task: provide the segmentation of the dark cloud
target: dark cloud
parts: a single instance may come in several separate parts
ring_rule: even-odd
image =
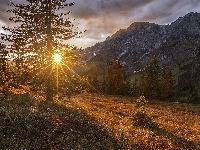
[[[74,7],[72,15],[77,18],[82,18],[89,19],[99,17],[101,17],[103,14],[105,18],[107,16],[105,15],[114,14],[129,13],[135,9],[139,7],[144,6],[156,0],[92,0],[94,1],[88,0],[75,0],[76,5]]]
[[[102,0],[97,2],[101,5],[102,10],[105,10],[109,12],[113,12],[113,11],[115,12],[128,11],[126,10],[131,11],[142,6],[144,6],[151,3],[152,2],[156,0],[125,0],[127,1],[123,0]]]
[[[156,0],[158,1],[154,2],[146,7],[143,11],[139,17],[137,17],[137,20],[153,22],[160,24],[168,24],[175,20],[179,17],[185,15],[190,12],[192,11],[194,12],[199,11],[200,1],[198,0],[176,0],[178,1],[170,0]]]
[[[93,1],[85,0],[79,1],[77,0],[72,14],[73,17],[80,19],[80,18],[87,22],[85,26],[84,26],[88,31],[85,36],[91,38],[92,36],[95,40],[102,39],[101,34],[110,35],[123,28],[127,28],[130,24],[137,21],[154,22],[160,24],[168,24],[176,20],[180,16],[184,15],[191,11],[198,11],[197,9],[200,5],[200,0],[175,0],[177,1],[171,0],[99,0]]]
[[[9,4],[12,2],[16,4],[20,3],[24,3],[27,1],[25,0],[0,0],[0,21],[6,24],[10,23],[8,24],[12,23],[9,21],[9,17],[13,16],[12,15],[12,13],[8,12],[6,12],[12,8]]]
[[[76,5],[71,8],[67,8],[72,10],[72,17],[79,19],[77,20],[81,19],[81,24],[85,21],[87,22],[85,26],[87,31],[85,36],[88,37],[93,37],[96,41],[97,39],[101,40],[102,39],[102,35],[109,35],[115,32],[120,28],[124,28],[131,24],[133,20],[132,21],[132,16],[130,16],[131,12],[139,8],[139,7],[143,7],[155,1],[156,0],[103,0],[98,0],[94,1],[88,0],[75,0],[75,4]]]
[[[83,37],[77,40],[78,45],[82,45],[87,46],[95,44],[95,42],[105,40],[106,37],[113,34],[120,29],[126,28],[132,23],[137,21],[154,22],[158,24],[168,24],[175,20],[179,17],[184,15],[190,12],[200,12],[200,0],[67,0],[67,3],[75,2],[75,5],[71,7],[66,7],[65,11],[71,10],[72,12],[69,17],[77,20],[73,23],[79,26],[79,31],[87,30],[87,32],[82,35]],[[6,11],[11,8],[6,4],[11,0],[0,0],[0,25],[2,25],[1,21],[5,24],[10,24],[8,20],[10,13],[9,15]],[[16,3],[25,3],[27,0],[12,0]],[[73,43],[76,43],[76,40],[73,40]]]
[[[7,14],[9,0],[0,0],[0,20],[4,22],[8,22],[8,12]]]

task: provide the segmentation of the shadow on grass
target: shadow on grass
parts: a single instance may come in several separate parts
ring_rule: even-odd
[[[151,126],[147,127],[145,127],[149,130],[151,130],[154,134],[154,136],[164,137],[168,139],[178,147],[178,149],[198,149],[200,148],[200,144],[197,143],[193,141],[189,141],[184,138],[174,134],[167,130],[159,127],[155,122],[152,122]]]
[[[153,107],[154,104],[156,107],[159,106],[163,107],[167,107],[171,109],[173,109],[179,111],[184,111],[193,115],[197,115],[200,116],[200,112],[198,108],[200,105],[200,104],[183,103],[180,102],[166,101],[163,103],[162,101],[156,100],[158,101],[150,101],[150,103]]]
[[[110,130],[98,122],[96,122],[84,114],[79,110],[77,110],[60,105],[53,102],[35,102],[32,98],[20,96],[16,96],[9,100],[4,99],[0,101],[0,149],[71,149],[90,149],[94,150],[99,149],[121,149],[127,149],[126,144],[119,141],[115,139],[107,132]],[[139,146],[136,145],[132,145],[132,149],[139,149]]]

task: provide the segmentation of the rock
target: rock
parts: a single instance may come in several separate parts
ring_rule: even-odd
[[[82,61],[92,64],[100,64],[104,65],[109,64],[109,62],[117,59],[121,61],[124,66],[127,73],[132,74],[143,69],[147,65],[148,65],[153,55],[157,55],[161,67],[164,68],[165,67],[178,65],[192,58],[196,57],[199,48],[200,32],[200,13],[193,13],[193,12],[179,18],[175,21],[168,25],[159,25],[154,23],[142,22],[135,22],[126,29],[121,29],[111,36],[107,38],[104,42],[98,43],[91,47],[85,49],[84,52]],[[95,56],[93,55],[95,52]]]

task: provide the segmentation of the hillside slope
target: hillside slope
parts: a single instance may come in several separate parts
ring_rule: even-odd
[[[150,61],[153,55],[157,55],[160,63],[161,67],[165,67],[178,65],[192,58],[196,57],[200,47],[199,43],[200,37],[200,14],[191,12],[183,17],[178,18],[177,20],[168,25],[159,25],[154,23],[142,22],[135,22],[126,29],[122,29],[118,31],[112,36],[107,38],[104,42],[98,43],[91,47],[85,49],[83,53],[83,60],[89,64],[103,64],[105,65],[109,62],[117,59],[121,61],[126,69],[126,73],[127,72],[131,74],[138,71],[142,70]]]
[[[91,94],[84,94],[64,99],[52,102],[48,102],[30,97],[28,95],[10,95],[7,100],[0,95],[0,149],[85,149],[100,149],[105,150],[109,149],[122,150],[130,149],[134,150],[147,149],[155,150],[172,149],[176,150],[181,149],[200,149],[200,114],[199,105],[193,105],[155,101],[151,101],[148,112],[153,118],[155,125],[153,128],[133,126],[131,118],[136,109],[133,103],[136,98],[110,96]]]

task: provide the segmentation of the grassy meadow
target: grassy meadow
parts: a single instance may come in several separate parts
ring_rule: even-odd
[[[188,104],[184,103],[165,102],[154,100],[150,101],[147,111],[152,118],[155,126],[147,127],[138,127],[133,125],[132,116],[136,109],[133,103],[137,98],[124,97],[95,94],[87,94],[87,93],[74,96],[55,99],[54,101],[45,101],[45,100],[42,94],[34,93],[27,93],[21,94],[17,94],[11,94],[6,97],[1,94],[0,97],[0,149],[84,149],[100,149],[110,150],[121,149],[139,149],[160,150],[164,149],[168,150],[191,149],[197,150],[200,149],[200,112],[199,105]]]

